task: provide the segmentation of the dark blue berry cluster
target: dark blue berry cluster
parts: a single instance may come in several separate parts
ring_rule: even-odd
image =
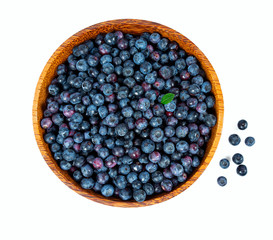
[[[206,144],[210,138],[210,133],[216,122],[214,110],[215,99],[211,91],[212,85],[207,79],[196,58],[187,54],[176,42],[172,42],[157,33],[143,33],[140,37],[118,31],[99,36],[75,47],[65,63],[59,65],[57,69],[57,76],[52,81],[48,89],[49,95],[41,124],[41,128],[45,129],[44,140],[48,143],[53,156],[58,163],[61,169],[69,171],[73,178],[85,189],[92,189],[106,197],[117,196],[123,200],[135,199],[141,203],[148,197],[164,191],[170,192],[180,183],[185,182],[194,169],[199,166],[206,149]],[[168,93],[174,95],[172,101],[165,104],[161,103],[162,97]]]
[[[241,176],[245,176],[247,173],[247,168],[246,166],[242,164],[244,160],[243,154],[237,153],[232,156],[232,161],[239,166],[237,168],[236,170],[237,174]],[[236,134],[232,134],[233,135],[230,135],[228,141],[229,139],[230,144],[234,146],[239,145],[239,144],[241,141],[240,137]],[[239,130],[245,130],[248,126],[248,122],[245,120],[243,119],[239,121],[237,125]],[[220,159],[220,164],[221,168],[225,169],[229,167],[230,164],[228,159],[222,159],[221,161]],[[253,146],[255,143],[255,139],[252,137],[247,137],[245,140],[245,144],[248,146]],[[218,178],[217,181],[220,186],[225,186],[227,183],[227,179],[224,177],[222,176]]]
[[[228,139],[231,145],[235,146],[239,145],[241,141],[240,137],[236,134],[233,134],[229,136],[229,139]],[[245,120],[243,119],[239,121],[237,125],[239,130],[245,130],[248,126],[248,122]],[[255,140],[254,138],[250,136],[245,139],[245,144],[248,146],[253,146],[255,144]]]

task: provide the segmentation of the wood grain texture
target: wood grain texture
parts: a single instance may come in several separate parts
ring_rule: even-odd
[[[184,191],[189,187],[199,178],[210,162],[215,152],[219,142],[223,125],[224,105],[222,92],[218,78],[212,66],[204,54],[191,41],[181,34],[170,28],[157,23],[143,20],[129,19],[116,20],[108,21],[93,25],[78,32],[65,41],[53,54],[45,66],[38,81],[33,102],[33,124],[35,136],[38,146],[43,157],[48,165],[58,178],[70,188],[79,194],[91,200],[107,205],[119,207],[141,207],[156,204],[170,199]],[[57,66],[65,61],[72,52],[73,47],[89,39],[93,39],[100,33],[105,33],[110,32],[119,30],[125,33],[138,34],[145,32],[159,32],[162,36],[167,38],[172,41],[176,41],[187,53],[195,56],[199,61],[201,65],[212,85],[212,91],[216,99],[215,109],[217,117],[217,124],[212,130],[212,135],[207,146],[206,152],[200,165],[184,184],[180,184],[176,189],[169,193],[163,193],[149,199],[141,203],[133,201],[125,201],[115,198],[106,198],[99,194],[91,190],[85,190],[81,188],[79,184],[75,182],[69,174],[61,169],[53,158],[48,146],[43,139],[44,130],[40,126],[40,122],[42,118],[44,110],[46,106],[47,89],[51,81],[56,75]]]

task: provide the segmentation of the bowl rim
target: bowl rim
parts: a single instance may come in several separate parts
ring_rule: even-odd
[[[77,193],[93,201],[107,205],[119,207],[141,207],[156,204],[171,199],[184,191],[194,183],[202,174],[212,159],[218,145],[222,132],[224,112],[224,105],[223,96],[219,80],[214,69],[209,61],[200,49],[192,42],[182,34],[166,26],[151,21],[136,19],[117,19],[94,24],[74,34],[58,47],[46,64],[39,78],[35,91],[32,113],[33,127],[36,141],[39,149],[44,159],[49,167],[62,182]],[[177,41],[180,47],[184,49],[188,53],[195,56],[201,65],[212,85],[213,92],[216,99],[215,110],[217,117],[217,122],[212,131],[213,137],[209,141],[204,156],[200,165],[190,176],[185,183],[181,184],[170,192],[159,194],[154,197],[143,202],[127,201],[123,201],[116,198],[106,198],[92,190],[87,190],[83,189],[68,175],[67,171],[62,170],[52,156],[48,146],[44,141],[43,136],[44,131],[40,126],[42,107],[39,100],[46,95],[47,96],[45,82],[50,75],[52,79],[58,65],[64,61],[59,60],[66,54],[67,56],[67,48],[71,49],[75,46],[89,39],[91,34],[95,36],[102,31],[109,32],[116,30],[120,30],[128,33],[133,31],[146,32],[141,29],[143,28],[150,32],[158,32],[164,37],[166,37],[172,41]]]

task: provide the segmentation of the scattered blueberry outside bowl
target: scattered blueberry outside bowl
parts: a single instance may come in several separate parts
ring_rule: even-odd
[[[35,136],[38,146],[47,164],[60,180],[77,193],[89,199],[103,204],[120,207],[138,207],[151,205],[165,201],[181,193],[197,180],[211,161],[221,136],[223,122],[224,106],[221,88],[216,73],[205,55],[187,38],[174,30],[160,24],[143,20],[122,19],[109,21],[93,25],[77,33],[64,42],[55,52],[46,64],[37,84],[33,105],[33,124]]]

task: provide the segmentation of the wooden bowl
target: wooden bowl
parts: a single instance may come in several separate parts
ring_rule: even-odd
[[[33,102],[33,124],[36,141],[44,159],[53,172],[57,175],[60,180],[77,193],[89,199],[99,203],[119,207],[139,207],[151,205],[165,201],[172,198],[185,190],[195,182],[207,167],[211,160],[215,152],[221,136],[223,121],[224,108],[223,101],[223,97],[219,81],[215,72],[212,66],[206,57],[191,41],[181,34],[170,28],[157,23],[143,20],[127,19],[116,20],[108,21],[93,25],[82,30],[72,36],[63,43],[53,54],[45,66],[38,81]],[[201,65],[212,85],[212,91],[216,99],[215,110],[217,117],[217,124],[212,130],[212,136],[208,143],[206,151],[199,167],[193,172],[185,183],[181,184],[172,191],[162,193],[143,202],[125,201],[115,198],[107,198],[91,190],[82,189],[79,184],[75,182],[67,172],[61,169],[53,158],[47,143],[45,143],[43,137],[44,131],[40,126],[40,122],[43,116],[43,111],[46,106],[46,99],[48,94],[47,89],[51,81],[56,75],[57,66],[65,61],[72,52],[73,47],[80,44],[89,39],[93,39],[100,33],[107,33],[118,30],[125,33],[138,34],[145,32],[159,32],[162,36],[167,38],[172,41],[176,41],[188,54],[193,55],[198,59]]]

